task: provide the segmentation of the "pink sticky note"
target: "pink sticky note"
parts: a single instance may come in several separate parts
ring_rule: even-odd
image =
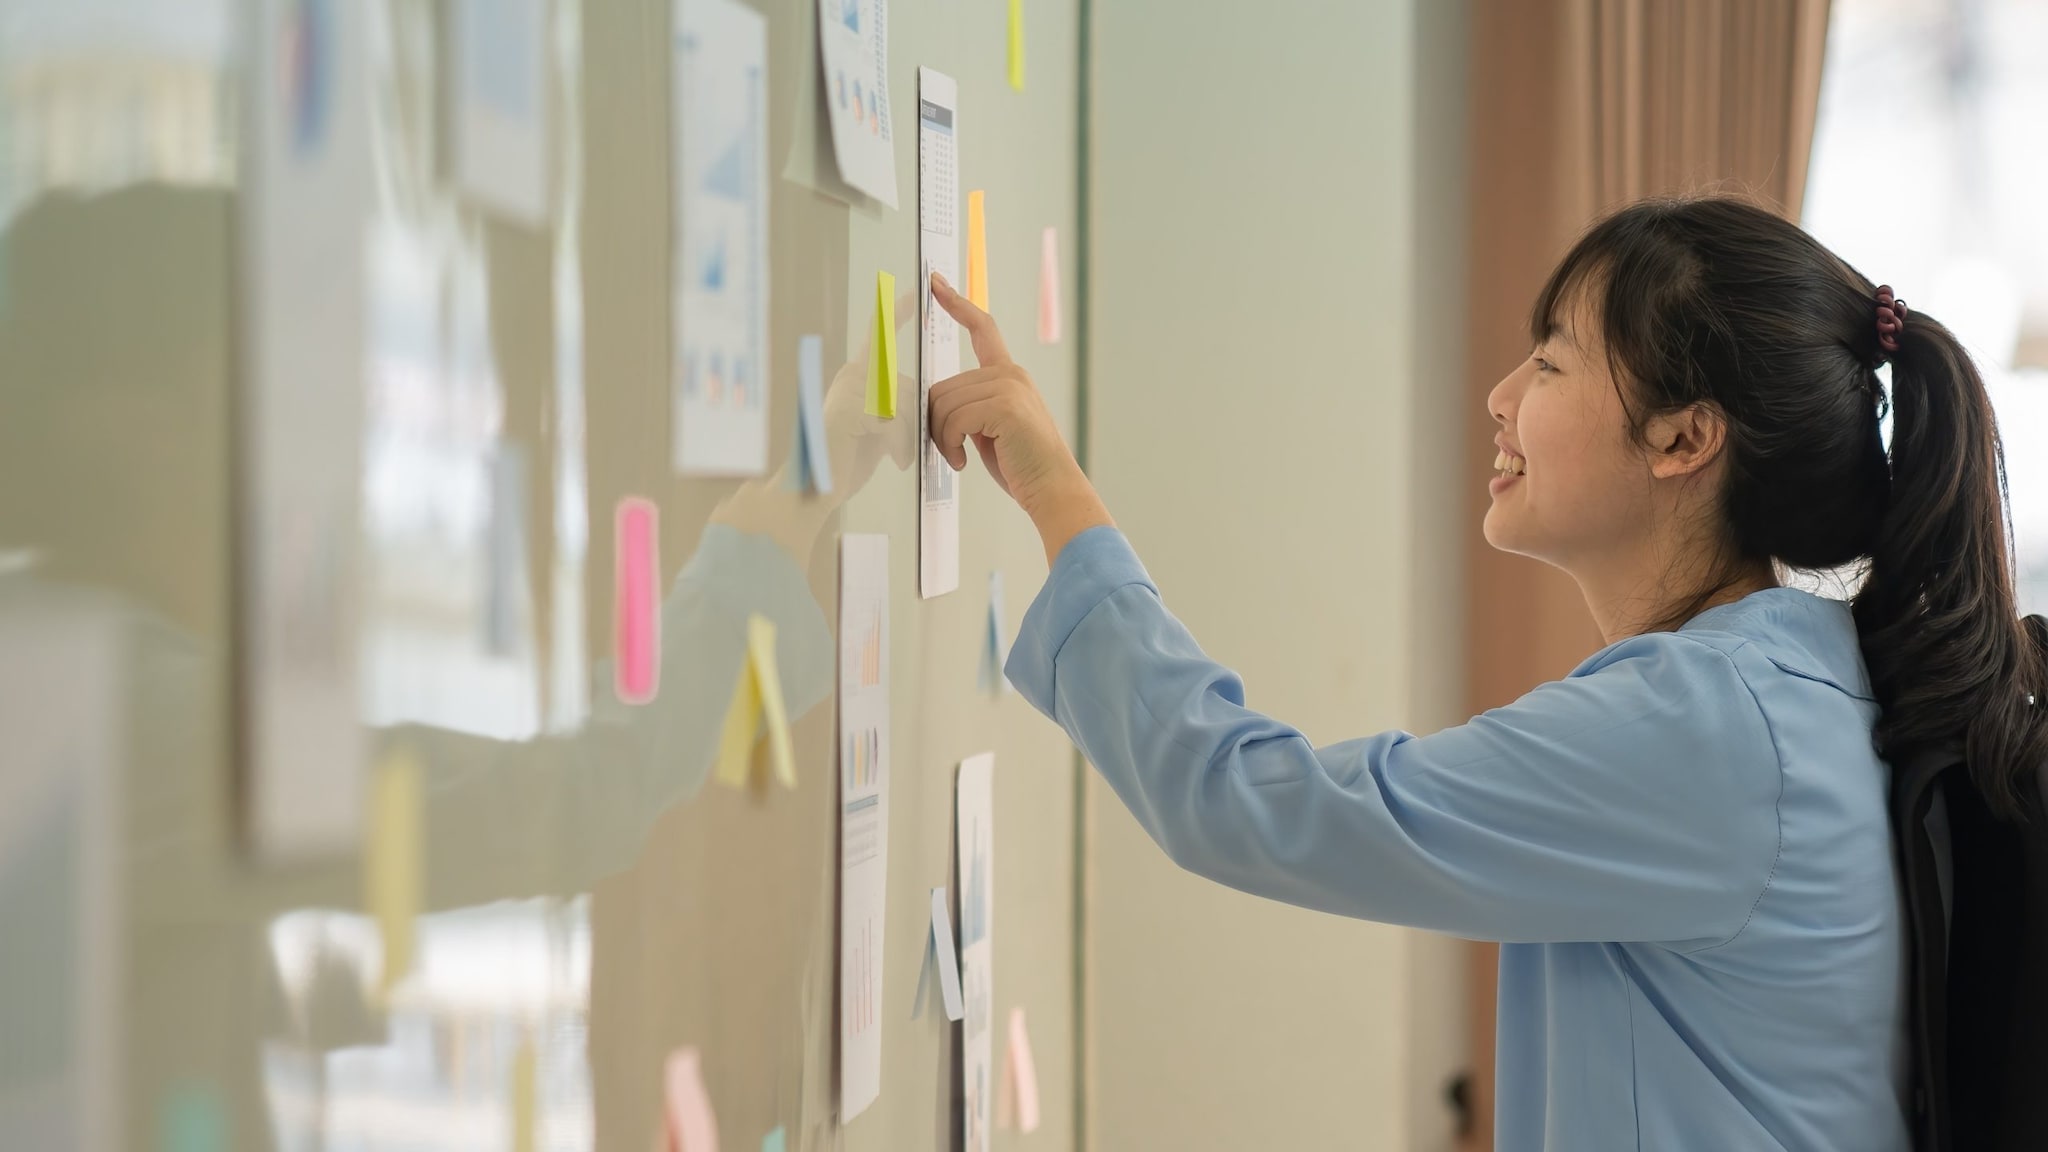
[[[1058,232],[1055,227],[1049,226],[1044,229],[1042,237],[1041,278],[1038,324],[1038,338],[1041,343],[1049,344],[1058,343],[1061,338],[1061,316]]]
[[[615,590],[614,613],[615,637],[615,692],[623,703],[638,705],[652,701],[658,687],[660,653],[658,511],[652,501],[629,496],[618,503],[615,514]]]
[[[669,1054],[665,1069],[665,1107],[668,1130],[666,1146],[667,1152],[717,1152],[719,1146],[716,1119],[702,1079],[700,1055],[694,1047],[682,1047]]]
[[[1019,1127],[1024,1134],[1034,1132],[1040,1125],[1039,1095],[1035,1069],[1035,1060],[1029,1040],[1024,1008],[1012,1008],[1009,1023],[1009,1060]]]

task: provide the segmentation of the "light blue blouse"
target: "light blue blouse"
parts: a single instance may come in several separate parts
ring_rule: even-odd
[[[1680,630],[1622,639],[1512,704],[1426,737],[1395,731],[1316,748],[1297,729],[1245,707],[1241,680],[1206,656],[1164,605],[1137,557],[1117,530],[1098,527],[1068,544],[1023,622],[1006,671],[1021,694],[1062,725],[1169,857],[1191,871],[1248,892],[1327,912],[1500,942],[1496,1138],[1500,1151],[1625,1149],[1906,1149],[1902,923],[1885,813],[1888,767],[1872,753],[1873,700],[1848,607],[1793,589],[1770,589],[1699,615]]]

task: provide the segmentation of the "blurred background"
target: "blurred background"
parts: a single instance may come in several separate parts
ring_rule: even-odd
[[[1322,741],[1451,725],[1567,671],[1600,645],[1573,584],[1487,548],[1478,531],[1493,448],[1483,396],[1526,352],[1525,313],[1548,268],[1599,212],[1648,193],[1745,189],[1963,335],[1990,381],[2004,433],[2022,608],[2048,612],[2048,435],[2048,149],[2048,0],[1286,0],[1256,6],[1135,0],[0,0],[0,1149],[697,1149],[712,1115],[726,1148],[1479,1149],[1491,1146],[1492,949],[1258,902],[1176,871],[1054,729],[989,672],[1045,575],[1036,535],[976,466],[955,478],[918,465],[917,390],[945,343],[913,287],[942,252],[982,267],[991,308],[1173,608],[1264,708]],[[932,889],[968,889],[988,938],[960,1025],[922,998]],[[851,852],[848,687],[880,683],[886,818],[878,856]],[[729,750],[729,714],[763,674],[785,698],[795,786],[772,782],[773,738]],[[993,751],[993,844],[964,845],[960,762]],[[856,863],[873,863],[878,943],[855,948],[841,915]],[[854,587],[843,539],[886,535],[887,584]],[[880,1008],[849,1012],[848,973],[871,963]],[[852,1104],[843,1080],[863,1060],[881,1079],[873,1103]],[[867,403],[891,375],[905,398],[893,421]],[[748,621],[775,626],[765,674]]]

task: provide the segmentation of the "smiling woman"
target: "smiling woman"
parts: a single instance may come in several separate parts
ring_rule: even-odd
[[[1983,382],[1946,328],[1899,302],[1782,218],[1741,199],[1708,197],[1637,202],[1594,225],[1557,267],[1534,305],[1535,350],[1488,398],[1506,465],[1484,525],[1488,542],[1561,567],[1577,582],[1608,643],[1569,675],[1459,726],[1419,738],[1396,730],[1319,747],[1300,730],[1247,706],[1240,678],[1207,656],[1163,600],[986,315],[935,282],[939,301],[970,330],[983,366],[932,387],[932,437],[963,465],[965,440],[1036,523],[1053,571],[1026,616],[1007,671],[1021,694],[1063,726],[1152,838],[1182,867],[1247,892],[1327,912],[1503,942],[1500,1140],[1509,1147],[1677,1146],[1902,1149],[1908,1144],[1902,925],[1887,811],[1889,766],[1957,737],[1967,739],[1981,805],[2005,819],[2040,812],[2031,772],[2048,757],[2048,721],[2015,686],[2048,693],[2048,668],[2015,615],[2005,557],[1997,439]],[[1773,564],[1836,565],[1868,556],[1871,576],[1852,608],[1776,583]],[[1899,429],[1889,465],[1879,435],[1878,366],[1891,364]]]

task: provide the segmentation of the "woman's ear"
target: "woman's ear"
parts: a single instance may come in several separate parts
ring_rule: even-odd
[[[1718,406],[1704,401],[1650,419],[1644,428],[1653,476],[1661,479],[1682,477],[1703,471],[1719,457],[1726,443],[1727,425],[1725,415]]]

